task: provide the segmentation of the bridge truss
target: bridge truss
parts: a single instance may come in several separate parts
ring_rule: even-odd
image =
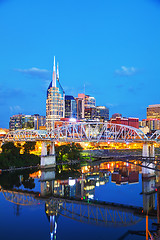
[[[43,203],[40,200],[40,199],[35,198],[35,194],[29,193],[30,192],[26,193],[17,191],[3,190],[3,189],[1,190],[6,200],[15,204],[20,205],[27,206],[28,204],[28,206],[40,204]]]
[[[11,131],[7,134],[3,140],[4,142],[7,141],[49,141],[70,142],[105,142],[112,141],[116,142],[137,141],[144,141],[148,140],[147,136],[140,130],[136,128],[129,126],[104,122],[106,123],[96,122],[82,122],[80,123],[69,123],[60,127],[58,127],[51,131],[39,130],[21,130]]]
[[[1,189],[6,200],[15,204],[25,206],[37,205],[45,203],[46,209],[45,207],[46,215],[51,216],[59,214],[63,216],[80,222],[92,224],[104,225],[109,226],[107,225],[126,226],[133,225],[137,223],[142,220],[145,216],[142,212],[142,208],[127,206],[119,204],[107,203],[98,203],[89,202],[78,200],[73,200],[55,197],[46,197],[44,198],[40,196],[40,194],[13,190],[13,191]],[[156,218],[156,216],[152,218]]]

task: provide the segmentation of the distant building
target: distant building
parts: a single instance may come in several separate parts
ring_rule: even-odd
[[[157,104],[153,105],[149,105],[147,108],[147,119],[160,119],[160,104]]]
[[[54,129],[54,122],[58,120],[60,120],[60,118],[63,118],[65,113],[65,94],[63,89],[59,81],[59,74],[58,65],[57,68],[57,72],[56,74],[55,60],[55,56],[54,58],[53,75],[52,80],[49,86],[47,91],[46,108],[46,126],[48,130],[50,130]]]
[[[111,124],[112,123],[126,125],[131,126],[137,128],[139,128],[139,118],[135,118],[129,117],[131,118],[126,118],[116,117],[115,119],[113,118],[110,119]]]
[[[144,126],[139,126],[139,128],[144,134],[148,134],[150,131],[148,126],[142,127]]]
[[[10,118],[9,126],[9,130],[13,130],[22,129],[22,114],[17,114],[19,115],[14,115],[11,117]]]
[[[85,95],[85,99],[84,106],[86,108],[95,108],[96,107],[96,103],[95,98],[88,95]]]
[[[40,116],[39,114],[35,114],[34,117],[34,128],[35,130],[42,129],[40,130],[44,129],[42,130],[46,129],[46,117],[44,116]]]
[[[79,120],[84,118],[84,106],[83,99],[81,98],[76,98],[77,113],[77,119]]]
[[[97,106],[96,109],[96,118],[100,120],[107,121],[109,120],[109,109],[107,107],[103,106]]]
[[[65,97],[65,118],[77,118],[77,104],[76,100],[73,96],[67,95]]]
[[[95,98],[88,95],[86,95],[82,93],[83,94],[78,94],[78,96],[79,102],[81,98],[80,109],[81,110],[83,111],[81,113],[79,110],[78,115],[78,117],[82,116],[82,120],[84,118],[88,120],[92,120],[96,118],[96,103]],[[79,117],[78,119],[80,119]]]
[[[143,119],[143,120],[139,122],[140,129],[143,131],[144,130],[140,128],[148,128],[150,133],[151,133],[157,130],[160,130],[160,119]]]
[[[86,120],[95,120],[96,118],[96,108],[85,108],[85,116],[84,116]]]
[[[28,129],[33,129],[37,130],[40,129],[41,126],[45,127],[45,125],[46,121],[45,116],[41,116],[38,114],[33,115],[17,114],[19,115],[14,115],[11,117],[10,118],[9,126],[9,130]]]
[[[122,114],[116,113],[115,113],[111,116],[113,117],[111,118],[122,117]]]

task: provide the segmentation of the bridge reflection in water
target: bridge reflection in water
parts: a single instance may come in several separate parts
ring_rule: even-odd
[[[156,178],[154,172],[148,169],[142,169],[142,185],[143,203],[143,207],[137,207],[121,204],[98,201],[93,200],[89,199],[85,199],[85,188],[86,190],[85,179],[90,176],[84,173],[82,177],[76,182],[79,193],[78,197],[74,198],[72,196],[72,191],[75,185],[75,179],[71,179],[67,180],[70,194],[68,194],[67,189],[62,186],[61,191],[57,191],[58,182],[55,178],[55,171],[42,171],[41,178],[41,192],[32,192],[21,190],[14,189],[12,190],[1,189],[6,200],[11,202],[17,205],[27,206],[34,205],[38,205],[45,204],[45,212],[50,222],[50,227],[51,239],[53,239],[56,234],[57,226],[57,219],[59,215],[81,222],[86,223],[99,225],[112,226],[130,226],[135,224],[139,222],[144,219],[147,212],[151,219],[156,219],[158,216],[158,223],[159,221],[159,216],[160,188],[157,183],[155,186]],[[158,211],[155,210],[155,193],[158,188],[157,200],[158,198]],[[61,196],[55,195],[55,193],[60,193]],[[94,175],[90,171],[90,175],[92,175],[92,180]]]

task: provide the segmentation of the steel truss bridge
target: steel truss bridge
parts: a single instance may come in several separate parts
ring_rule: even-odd
[[[109,142],[107,141],[117,142],[148,141],[148,137],[140,130],[136,128],[129,126],[104,122],[106,123],[96,122],[83,122],[79,123],[71,123],[58,127],[51,131],[43,130],[21,130],[11,131],[4,137],[3,142],[8,141],[45,141],[49,141],[70,142]]]
[[[127,226],[133,225],[145,218],[145,212],[144,214],[141,207],[136,207],[120,204],[101,202],[97,201],[96,203],[92,201],[88,201],[67,199],[59,197],[42,197],[40,193],[31,193],[26,191],[22,191],[14,190],[13,191],[1,189],[2,192],[6,200],[15,204],[24,206],[28,206],[41,204],[45,203],[46,209],[46,214],[50,216],[51,215],[55,215],[59,214],[65,217],[78,221],[85,223],[89,223],[101,225],[105,225]],[[156,220],[156,210],[151,218]]]

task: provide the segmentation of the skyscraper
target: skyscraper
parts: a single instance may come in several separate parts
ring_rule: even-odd
[[[58,64],[57,67],[57,72],[56,74],[55,58],[54,56],[54,60],[53,71],[52,80],[49,86],[47,91],[46,110],[46,124],[47,130],[50,130],[54,129],[54,122],[64,117],[65,107],[65,94],[63,89],[59,81],[59,75]]]
[[[160,119],[160,104],[157,104],[153,105],[149,105],[147,108],[147,119]]]
[[[77,103],[74,97],[69,95],[66,95],[65,98],[65,118],[77,118]]]
[[[109,109],[107,107],[103,106],[97,106],[96,109],[96,117],[97,119],[106,121],[109,120]]]
[[[96,110],[95,103],[95,98],[88,95],[86,95],[82,93],[83,94],[78,94],[78,99],[82,99],[81,109],[82,111],[82,118],[85,118],[89,120],[93,120],[95,117]],[[80,113],[78,113],[78,118],[80,115]]]

